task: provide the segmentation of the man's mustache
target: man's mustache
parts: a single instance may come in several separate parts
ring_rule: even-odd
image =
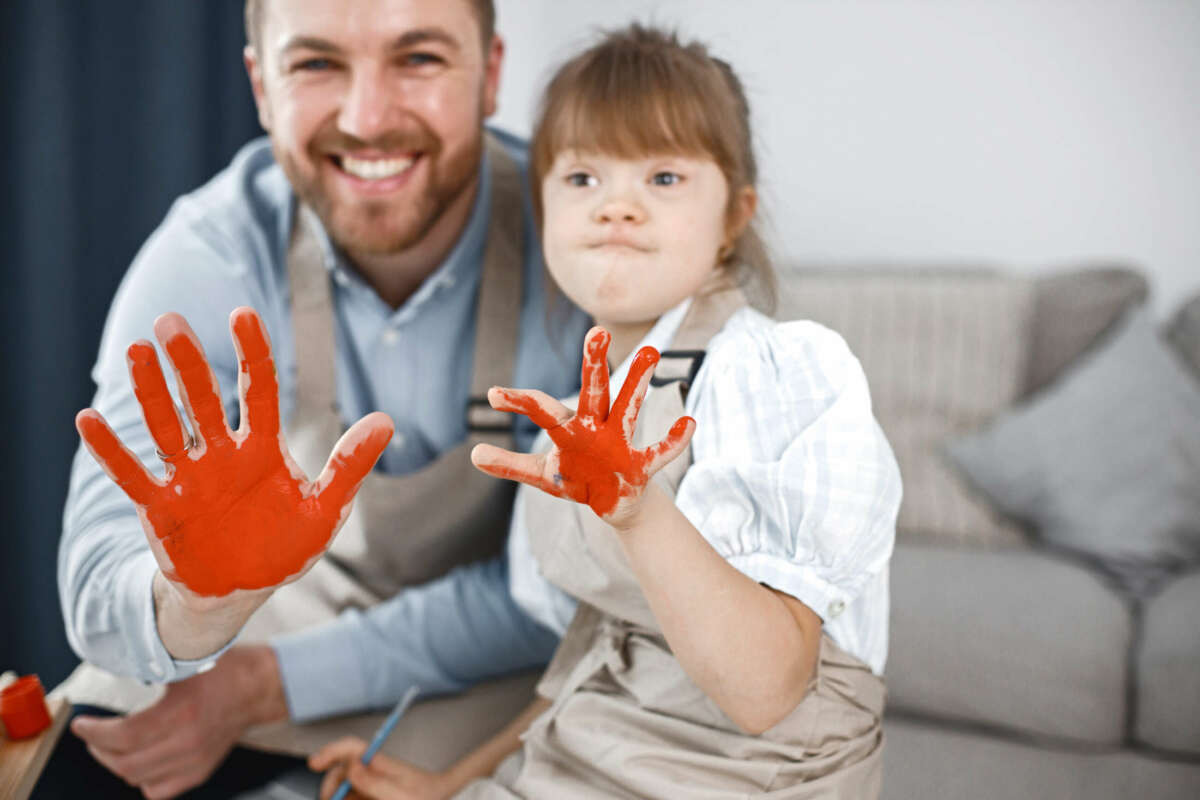
[[[435,152],[439,146],[437,139],[421,132],[411,131],[394,131],[366,140],[337,131],[315,138],[314,143],[315,149],[322,153],[351,153],[366,150],[388,152]]]

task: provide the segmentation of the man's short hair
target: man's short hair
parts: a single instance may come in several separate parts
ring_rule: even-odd
[[[254,47],[256,51],[261,52],[261,26],[264,0],[246,0],[244,9],[246,37],[247,43]],[[470,4],[475,10],[481,33],[482,44],[485,50],[489,46],[495,30],[495,10],[493,0],[469,0]]]

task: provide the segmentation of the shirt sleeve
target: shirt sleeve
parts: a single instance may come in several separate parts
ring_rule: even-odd
[[[677,505],[719,553],[748,577],[794,596],[827,621],[861,594],[868,582],[888,567],[901,493],[900,475],[890,448],[873,415],[866,379],[856,358],[837,334],[812,322],[751,323],[737,316],[710,344],[709,354],[688,397],[688,409],[698,422],[692,445],[694,462],[678,488]]]
[[[157,568],[133,504],[80,444],[73,461],[58,558],[58,586],[68,641],[80,657],[114,673],[136,677],[147,682],[167,682],[189,677],[222,652],[197,660],[173,660],[158,637],[151,583]],[[131,451],[158,476],[162,477],[154,447],[130,383],[125,360],[126,346],[138,339],[152,339],[154,318],[167,310],[182,312],[205,346],[227,409],[236,409],[237,364],[228,330],[228,313],[241,304],[262,308],[262,295],[245,276],[245,259],[217,237],[208,235],[185,198],[178,203],[159,230],[149,239],[120,286],[108,317],[92,376],[98,388],[92,402]],[[167,360],[159,350],[159,359],[178,406],[178,396]]]
[[[498,558],[461,567],[429,583],[407,589],[387,601],[363,611],[348,611],[328,624],[273,638],[271,644],[276,652],[291,717],[300,722],[331,715],[389,706],[415,684],[422,696],[460,691],[483,679],[547,663],[560,638],[533,620],[516,604],[509,593],[507,558]]]

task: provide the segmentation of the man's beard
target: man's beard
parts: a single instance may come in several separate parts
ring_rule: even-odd
[[[372,256],[392,255],[413,247],[427,235],[457,198],[469,188],[480,167],[482,151],[482,125],[478,134],[465,144],[463,151],[449,156],[444,153],[441,141],[431,135],[391,137],[368,143],[351,140],[339,133],[334,134],[338,147],[330,148],[318,136],[309,155],[318,166],[317,172],[308,172],[289,154],[275,150],[276,158],[300,199],[314,210],[334,244],[352,259],[357,254]],[[402,191],[405,200],[398,207],[395,199],[360,199],[352,204],[334,201],[322,180],[325,154],[332,149],[342,151],[368,148],[384,151],[420,151],[420,160],[410,168],[428,171],[424,190],[418,195]]]

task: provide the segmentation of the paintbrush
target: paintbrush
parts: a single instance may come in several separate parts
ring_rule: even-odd
[[[418,688],[414,685],[407,691],[381,725],[361,758],[361,763],[367,766],[390,735],[403,715],[418,693]],[[345,800],[352,787],[347,777],[342,782],[330,800]]]

